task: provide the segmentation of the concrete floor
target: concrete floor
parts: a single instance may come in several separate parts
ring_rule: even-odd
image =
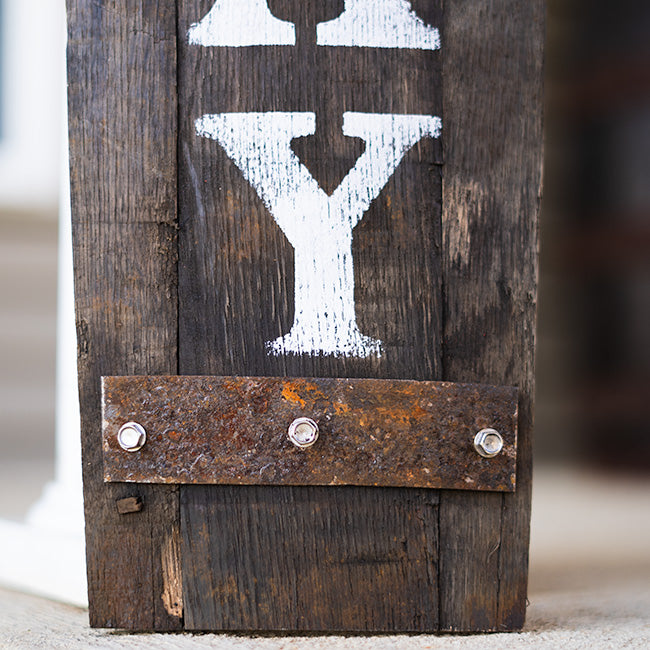
[[[525,631],[521,633],[465,636],[461,637],[421,635],[415,636],[361,636],[353,637],[331,636],[303,637],[201,634],[144,634],[130,635],[119,632],[89,630],[85,612],[24,595],[0,591],[0,647],[16,650],[98,648],[135,650],[216,648],[222,650],[242,650],[252,648],[260,650],[297,650],[302,648],[339,650],[413,650],[426,649],[507,650],[511,648],[532,648],[539,650],[644,649],[650,648],[650,631],[648,623],[650,596],[646,582],[628,580],[623,584],[596,591],[579,589],[546,592],[532,596]]]

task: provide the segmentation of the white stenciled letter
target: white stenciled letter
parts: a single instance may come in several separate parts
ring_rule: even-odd
[[[349,46],[435,50],[440,48],[440,39],[438,29],[427,25],[411,10],[411,3],[407,0],[345,0],[345,10],[338,18],[317,25],[317,44],[325,46]]]
[[[442,122],[438,117],[417,115],[344,113],[343,131],[346,136],[360,137],[366,142],[366,150],[330,197],[325,193],[290,148],[292,138],[313,134],[315,130],[315,115],[311,113],[270,112],[266,113],[233,113],[206,115],[195,122],[198,135],[216,139],[257,192],[294,248],[295,268],[295,302],[293,326],[288,334],[268,343],[266,348],[273,354],[300,353],[363,357],[381,354],[381,342],[363,335],[357,327],[354,300],[354,278],[351,248],[353,230],[387,182],[408,150],[423,137],[439,137]]]
[[[259,45],[296,45],[295,27],[292,23],[275,18],[270,11],[266,0],[217,0],[212,8],[199,23],[193,24],[190,28],[188,34],[190,44],[209,46],[235,47]]]

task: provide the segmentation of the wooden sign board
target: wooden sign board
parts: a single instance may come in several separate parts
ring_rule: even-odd
[[[531,435],[537,263],[537,220],[541,187],[543,3],[539,0],[319,0],[151,0],[68,0],[68,59],[73,225],[90,613],[91,626],[140,630],[471,631],[520,629],[525,616],[531,463]],[[452,440],[466,457],[469,482],[491,465],[472,454],[470,433],[488,424],[453,385],[468,382],[504,389],[505,449],[514,463],[505,480],[485,475],[473,488],[451,473],[456,455],[430,480],[417,461]],[[244,460],[259,426],[272,446],[271,462],[282,464],[286,446],[287,378],[313,378],[323,398],[298,396],[299,407],[335,417],[323,430],[328,446],[292,452],[290,481],[258,459],[260,483]],[[121,455],[106,419],[102,441],[102,383],[114,392],[116,377],[149,377],[145,396],[128,413],[147,408],[148,448]],[[459,401],[435,411],[388,413],[386,384],[338,383],[353,379],[407,380],[420,401],[442,381]],[[229,413],[242,412],[242,429],[222,427],[223,412],[179,413],[205,385],[234,391]],[[409,472],[372,472],[378,458],[408,458]],[[363,476],[338,470],[347,456],[360,467],[360,450],[369,450]],[[232,458],[222,471],[212,467],[222,456],[212,436],[219,434]],[[194,443],[178,448],[178,422],[185,422]],[[150,445],[165,444],[166,475]],[[439,437],[421,454],[408,444],[425,444],[429,429]],[[210,461],[199,465],[194,444],[205,444]],[[190,424],[216,418],[219,425],[196,432]],[[273,405],[260,407],[259,392],[275,395]],[[151,385],[172,395],[163,407]],[[245,429],[249,447],[228,438]],[[342,387],[371,392],[341,398]],[[107,397],[105,417],[119,407]],[[183,375],[203,377],[191,386]]]

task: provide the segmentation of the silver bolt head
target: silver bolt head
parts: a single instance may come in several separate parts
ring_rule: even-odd
[[[502,451],[504,444],[503,439],[500,433],[494,429],[486,428],[478,432],[474,439],[474,446],[476,450],[482,457],[489,458],[495,457]]]
[[[310,418],[302,417],[294,420],[289,427],[288,432],[288,436],[291,442],[296,446],[300,448],[307,448],[311,446],[318,440],[319,430],[317,423]]]
[[[146,431],[139,423],[133,422],[127,422],[118,430],[117,439],[120,447],[126,451],[131,452],[139,451],[144,445],[146,441]]]

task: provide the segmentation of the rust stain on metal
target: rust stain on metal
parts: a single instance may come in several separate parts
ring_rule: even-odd
[[[512,387],[402,380],[310,378],[167,376],[103,377],[103,431],[104,477],[105,481],[186,484],[341,485],[393,486],[502,491],[515,490],[517,389]],[[293,419],[307,416],[319,425],[319,438],[311,448],[299,449],[287,438],[287,430]],[[139,452],[127,453],[117,444],[117,430],[127,421],[137,421],[147,430],[147,443]],[[504,440],[504,450],[495,458],[482,458],[474,449],[473,438],[483,427],[498,429]]]
[[[286,384],[282,390],[282,395],[283,399],[295,404],[305,407],[306,403],[304,399],[292,388],[290,384]]]

